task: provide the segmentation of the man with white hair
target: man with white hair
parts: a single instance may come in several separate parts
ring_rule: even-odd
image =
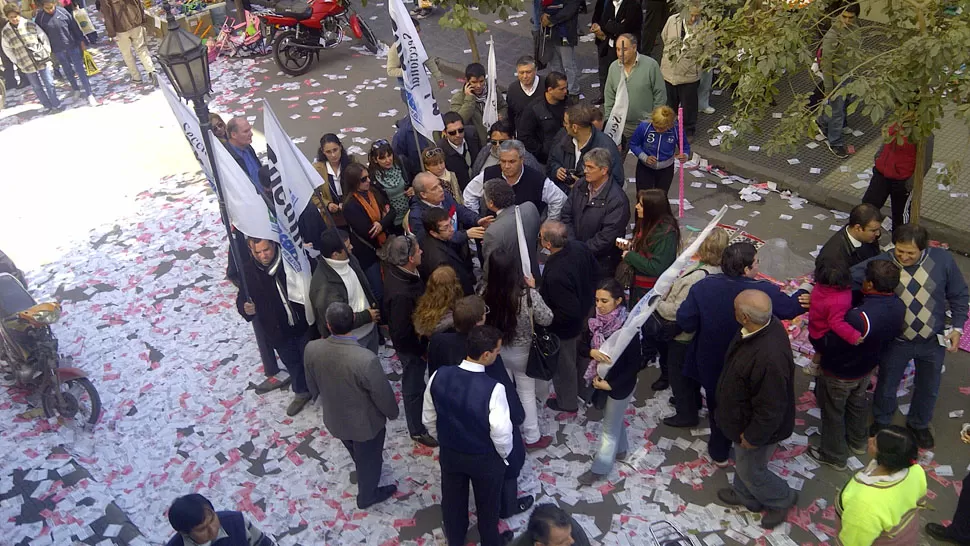
[[[734,300],[735,318],[741,327],[728,348],[724,369],[717,384],[717,423],[725,435],[734,442],[736,471],[733,487],[719,490],[717,496],[725,504],[743,506],[752,511],[765,511],[761,527],[771,529],[784,522],[789,509],[797,503],[797,494],[767,467],[778,444],[793,433],[795,409],[794,388],[794,363],[787,330],[772,313],[772,300],[764,291],[749,289],[741,292]]]
[[[454,198],[443,189],[440,179],[430,172],[421,172],[416,175],[412,184],[414,195],[411,199],[408,220],[409,230],[423,243],[426,233],[423,224],[423,214],[431,208],[440,208],[447,212],[454,230],[450,240],[454,244],[466,244],[468,239],[481,239],[484,234],[484,228],[490,221],[486,219],[480,219],[477,213],[456,202]]]
[[[558,220],[566,199],[566,194],[541,172],[525,165],[526,150],[522,142],[513,139],[504,141],[499,147],[499,164],[486,168],[468,183],[463,192],[464,205],[474,211],[481,210],[483,215],[487,214],[482,197],[484,182],[496,178],[504,179],[513,189],[515,195],[514,204],[520,205],[526,202],[532,202],[541,215],[545,213],[548,219]]]

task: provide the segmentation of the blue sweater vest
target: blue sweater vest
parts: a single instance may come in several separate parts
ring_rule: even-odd
[[[489,403],[493,390],[498,383],[484,373],[468,371],[456,366],[446,366],[438,369],[431,387],[432,398],[437,414],[437,424],[438,440],[442,447],[462,453],[471,454],[483,454],[494,453],[495,449],[490,436],[489,413]]]

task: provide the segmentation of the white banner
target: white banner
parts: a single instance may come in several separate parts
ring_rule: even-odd
[[[620,145],[627,117],[629,105],[629,99],[626,78],[621,64],[619,83],[617,88],[613,107],[604,126],[604,133],[608,136],[613,139],[616,144]]]
[[[401,66],[404,71],[404,82],[410,118],[414,129],[429,140],[434,141],[434,131],[444,131],[444,126],[438,106],[434,96],[430,79],[424,66],[428,59],[427,54],[412,22],[411,17],[401,0],[389,0],[388,7],[395,39],[395,50],[400,57]],[[387,54],[394,54],[393,50]]]
[[[212,135],[213,155],[219,173],[222,190],[231,223],[244,234],[250,237],[279,241],[278,228],[270,219],[270,213],[265,202],[247,175],[231,155]],[[244,259],[245,255],[239,258]]]
[[[612,359],[620,356],[631,341],[640,333],[640,329],[659,304],[667,295],[675,280],[679,277],[680,273],[688,264],[703,242],[710,234],[727,211],[728,206],[722,206],[720,210],[692,243],[679,255],[675,261],[658,279],[655,285],[637,304],[630,312],[622,328],[613,333],[602,345],[599,350]],[[604,377],[612,364],[598,364],[597,371],[600,377]]]
[[[210,160],[205,148],[199,122],[195,114],[186,104],[181,101],[167,83],[161,82],[160,86],[165,97],[177,119],[196,157],[199,161],[209,182],[213,185],[213,179]]]
[[[525,277],[532,277],[531,259],[529,252],[529,246],[526,237],[525,238],[520,209],[518,205],[515,206],[516,226],[518,243],[522,272]]]
[[[483,123],[487,131],[496,122],[499,120],[498,111],[498,96],[496,86],[497,77],[496,60],[494,48],[494,36],[489,42],[489,55],[487,65],[487,96],[483,113]]]
[[[304,242],[299,230],[298,222],[301,214],[310,203],[311,196],[315,188],[324,183],[322,178],[296,146],[283,129],[267,101],[263,101],[264,117],[264,129],[267,145],[272,195],[279,227],[279,240],[286,270],[288,296],[290,300],[304,305],[307,322],[314,325],[313,309],[308,294],[311,277],[310,263],[304,248]]]

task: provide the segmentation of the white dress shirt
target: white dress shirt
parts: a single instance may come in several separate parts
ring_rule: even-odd
[[[503,460],[508,458],[513,446],[513,429],[505,386],[498,382],[492,392],[489,402],[489,413],[488,418],[490,430],[490,437],[497,453],[501,456]],[[422,421],[431,436],[436,436],[437,413],[431,392],[432,385],[437,373],[437,370],[429,379],[424,395]],[[484,373],[485,369],[484,365],[465,360],[458,366],[467,371],[479,373]]]
[[[549,178],[545,178],[543,185],[541,197],[542,201],[547,204],[548,208],[547,220],[559,220],[563,206],[564,206],[567,198],[566,194],[555,185]],[[470,181],[463,191],[462,196],[466,207],[473,211],[478,212],[480,209],[480,203],[483,198],[484,173],[484,169],[479,174]],[[514,186],[519,180],[524,172],[524,167],[518,178],[510,185]]]

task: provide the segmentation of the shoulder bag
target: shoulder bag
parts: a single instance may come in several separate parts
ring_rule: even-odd
[[[557,371],[560,348],[560,340],[558,336],[547,329],[548,328],[534,324],[533,309],[533,304],[531,296],[532,289],[527,289],[527,302],[529,306],[530,320],[533,332],[526,372],[527,377],[545,381],[551,380]]]

